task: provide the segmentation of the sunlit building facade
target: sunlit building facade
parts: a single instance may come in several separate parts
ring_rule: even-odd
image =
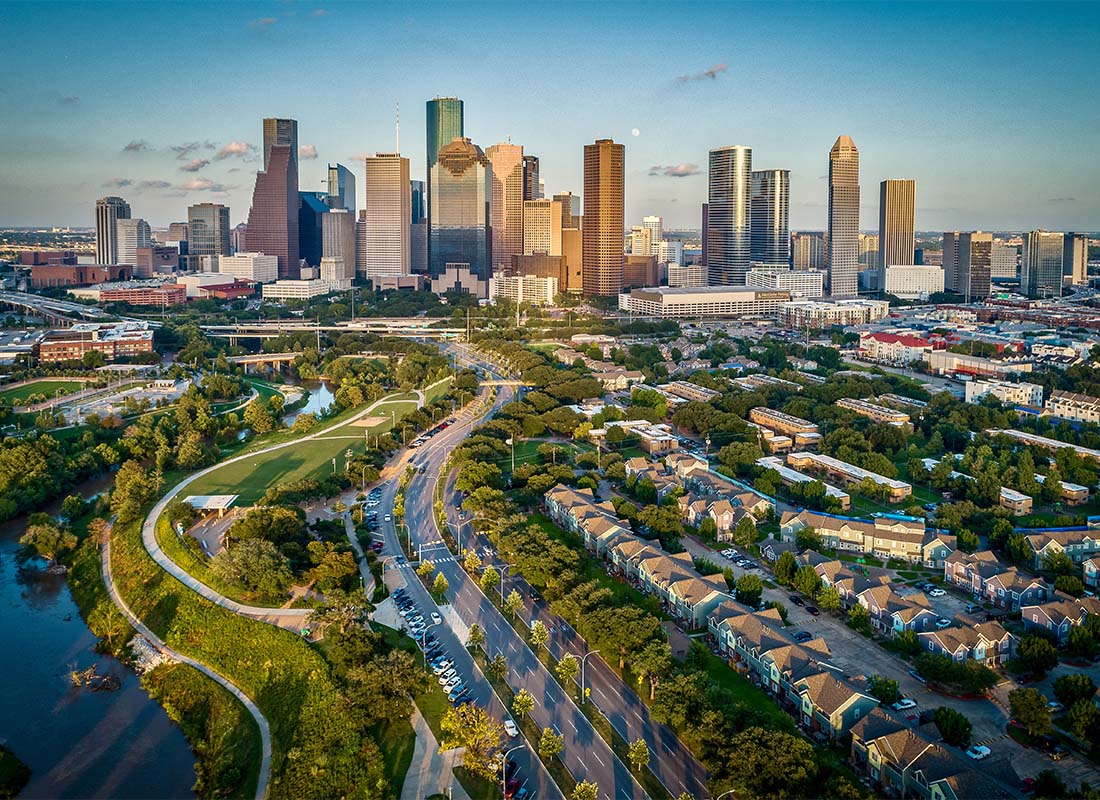
[[[752,149],[744,146],[729,146],[711,150],[709,154],[709,173],[707,239],[707,261],[709,284],[715,286],[743,286],[751,261],[751,197]]]

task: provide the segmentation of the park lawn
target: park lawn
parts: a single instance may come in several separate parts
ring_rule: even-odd
[[[373,733],[381,751],[385,767],[385,775],[393,796],[400,797],[405,779],[413,758],[416,737],[411,724],[408,720],[400,719],[376,727]]]
[[[384,418],[384,420],[372,426],[346,425],[333,431],[327,435],[336,436],[363,436],[365,432],[371,435],[381,435],[390,431],[393,427],[393,423],[398,421],[405,415],[415,411],[419,406],[414,394],[410,400],[406,395],[395,395],[379,404],[368,416],[375,416]]]
[[[447,394],[451,386],[452,380],[449,376],[440,380],[425,389],[424,392],[426,403],[431,403],[441,398]]]
[[[47,380],[38,381],[19,387],[0,392],[0,405],[20,405],[30,396],[40,394],[53,398],[60,389],[62,395],[70,394],[78,391],[85,387],[84,382],[60,380]]]
[[[472,800],[498,800],[501,796],[498,783],[473,774],[464,767],[460,766],[454,768],[453,773],[460,784]]]
[[[710,678],[722,687],[728,690],[736,701],[751,709],[757,711],[773,721],[772,729],[793,733],[795,727],[793,719],[779,708],[763,691],[752,684],[721,659],[708,651],[704,655],[705,670]]]

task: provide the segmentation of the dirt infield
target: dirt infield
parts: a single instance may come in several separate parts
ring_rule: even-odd
[[[368,428],[386,422],[390,421],[390,417],[374,416],[366,416],[348,423],[348,427],[363,427]]]

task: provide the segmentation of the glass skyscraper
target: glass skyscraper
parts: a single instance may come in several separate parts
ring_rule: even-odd
[[[790,174],[788,170],[752,171],[750,241],[751,261],[769,264],[787,264],[790,260],[789,204],[790,184]]]
[[[709,154],[709,174],[707,248],[708,283],[713,286],[728,285],[743,286],[751,262],[751,204],[750,199],[752,168],[752,150],[745,146],[729,146],[711,150]]]
[[[298,163],[298,129],[296,120],[279,118],[264,118],[263,123],[264,159],[264,170],[268,171],[272,146],[282,146],[290,148],[291,158],[295,166],[295,174]]]
[[[854,297],[858,295],[860,187],[859,182],[859,152],[850,136],[840,135],[829,153],[828,192],[828,248],[829,294],[834,297]]]
[[[1021,264],[1021,292],[1033,297],[1056,297],[1062,294],[1063,279],[1064,233],[1039,230],[1028,232],[1024,237]]]
[[[95,210],[96,252],[96,260],[99,265],[113,265],[118,263],[118,247],[117,220],[131,218],[131,207],[122,197],[110,196],[97,200]]]
[[[356,205],[356,185],[354,176],[351,170],[340,164],[329,164],[328,169],[328,204],[330,208],[342,208],[347,210],[354,216]]]
[[[480,147],[465,138],[458,138],[440,149],[430,173],[430,191],[429,274],[434,278],[444,275],[448,265],[465,265],[477,280],[488,281],[492,274],[491,214],[492,184],[492,167]]]

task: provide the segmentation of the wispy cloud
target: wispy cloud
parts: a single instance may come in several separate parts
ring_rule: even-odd
[[[728,64],[724,62],[714,65],[700,72],[692,74],[684,74],[677,77],[677,82],[684,83],[709,79],[713,80],[717,78],[719,74],[726,72],[728,69]]]
[[[227,186],[207,178],[191,178],[176,187],[179,190],[194,192],[192,191],[209,192],[216,194],[223,194],[238,187],[234,186]]]
[[[123,147],[123,152],[136,152],[153,149],[149,143],[144,140],[131,140],[128,144]]]
[[[81,99],[80,96],[74,95],[63,95],[58,98],[59,104],[64,105],[74,105],[79,103]]]
[[[300,159],[314,159],[318,158],[318,153],[315,145],[311,144],[304,144],[299,146],[298,154]]]
[[[315,17],[321,17],[330,15],[331,12],[326,9],[322,8],[317,8],[311,12],[310,16]]]
[[[677,177],[675,178],[686,177],[696,175],[701,173],[699,166],[693,163],[679,163],[681,164],[667,166],[655,165],[650,168],[648,175],[654,176]]]
[[[175,153],[178,160],[185,160],[191,157],[193,153],[201,149],[213,150],[218,145],[214,142],[208,140],[204,142],[193,141],[171,146],[170,149]]]
[[[262,17],[254,19],[249,22],[249,26],[255,29],[263,29],[275,24],[278,22],[278,18],[272,17]]]
[[[112,178],[104,183],[104,187],[111,188],[124,188],[133,185],[134,181],[128,178]]]
[[[1046,202],[1054,204],[1070,204],[1078,202],[1077,198],[1071,197],[1058,197],[1054,198],[1049,198]]]
[[[181,171],[190,172],[197,172],[210,164],[210,160],[203,158],[196,158],[179,168]]]
[[[222,160],[232,157],[245,157],[253,153],[256,149],[255,145],[242,141],[232,141],[221,148],[215,156],[215,160]]]
[[[152,189],[166,189],[172,186],[171,182],[160,180],[146,180],[140,182],[137,187],[139,190]]]

